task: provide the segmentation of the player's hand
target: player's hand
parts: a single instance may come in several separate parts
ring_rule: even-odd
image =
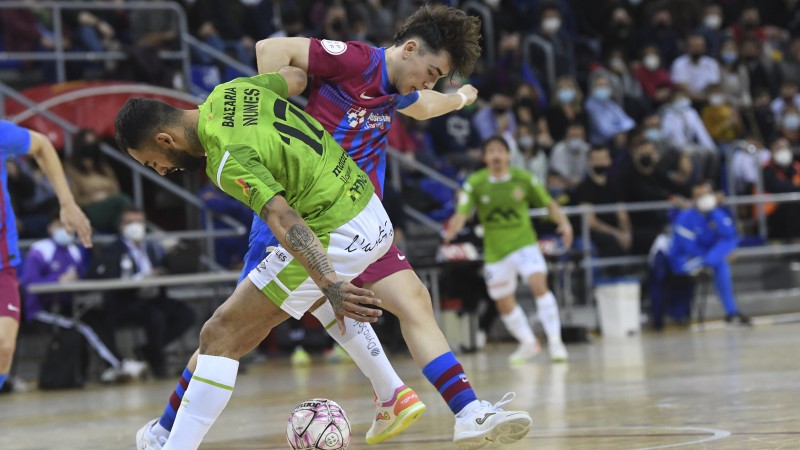
[[[323,293],[329,300],[334,310],[336,318],[341,334],[344,335],[346,331],[346,326],[344,320],[344,316],[360,322],[366,322],[371,323],[375,322],[382,313],[380,309],[369,308],[361,305],[380,305],[380,300],[374,297],[374,293],[368,290],[357,287],[345,281],[338,280],[329,283],[324,286],[320,286]]]
[[[571,248],[573,241],[573,230],[571,225],[568,220],[564,220],[559,225],[557,229],[563,243],[564,247],[568,249]]]
[[[90,222],[81,209],[74,203],[62,205],[60,209],[60,220],[66,229],[68,233],[76,233],[83,246],[87,248],[92,247],[92,230]]]
[[[467,100],[464,106],[470,105],[475,102],[477,98],[478,90],[470,84],[465,84],[459,88],[457,92],[465,94],[467,98]]]

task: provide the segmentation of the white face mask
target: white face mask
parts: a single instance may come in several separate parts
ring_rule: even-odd
[[[673,104],[675,108],[680,110],[689,108],[691,105],[691,101],[687,98],[680,98],[675,100]]]
[[[776,164],[782,167],[788,167],[792,162],[793,158],[793,154],[791,150],[787,148],[781,148],[775,151],[774,160]]]
[[[518,140],[519,146],[524,149],[532,148],[534,145],[534,140],[533,136],[521,136]]]
[[[657,69],[660,65],[660,59],[658,55],[650,54],[644,57],[643,64],[648,70],[653,71]]]
[[[708,28],[713,30],[717,30],[721,26],[722,20],[720,16],[715,14],[705,16],[704,21],[704,25]]]
[[[542,29],[549,33],[553,33],[557,32],[560,28],[561,24],[561,19],[557,17],[550,17],[542,20]]]
[[[123,227],[122,232],[123,236],[128,239],[135,242],[140,242],[144,239],[146,231],[144,223],[139,222],[133,222],[128,224]]]
[[[701,212],[705,213],[710,211],[714,209],[717,205],[717,199],[715,195],[711,193],[705,194],[699,197],[697,201],[697,209]]]
[[[709,96],[709,104],[712,106],[720,106],[724,104],[725,100],[725,96],[722,94],[713,94]]]
[[[73,243],[74,239],[72,234],[68,233],[64,227],[57,227],[52,234],[52,238],[55,243],[60,246],[67,246]]]

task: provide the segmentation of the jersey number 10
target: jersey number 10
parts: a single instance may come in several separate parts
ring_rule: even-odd
[[[274,104],[273,110],[276,118],[284,122],[274,121],[273,126],[279,133],[283,142],[288,145],[291,145],[291,138],[294,138],[304,143],[318,154],[322,156],[323,150],[321,140],[324,134],[324,130],[316,127],[310,122],[303,112],[293,105],[282,99],[277,99]],[[292,115],[304,123],[307,129],[313,136],[287,123],[287,110]]]

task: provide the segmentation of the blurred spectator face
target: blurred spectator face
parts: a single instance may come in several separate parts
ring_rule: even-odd
[[[787,107],[784,111],[781,121],[781,126],[783,130],[792,134],[797,133],[800,129],[800,112],[797,108],[793,107]]]
[[[438,80],[446,76],[451,71],[450,56],[444,49],[436,54],[425,48],[425,44],[420,40],[413,38],[399,45],[403,48],[403,58],[398,68],[395,88],[403,95],[416,91],[426,89],[433,89]]]
[[[680,90],[676,90],[673,94],[672,105],[675,109],[682,110],[686,109],[691,107],[691,101],[684,91]]]
[[[553,8],[549,8],[542,11],[541,28],[542,32],[547,35],[554,35],[560,30],[562,22],[560,13],[557,9]]]
[[[642,63],[647,70],[651,71],[655,71],[659,69],[661,65],[660,53],[657,47],[653,46],[648,46],[643,50]]]
[[[741,23],[742,27],[746,30],[754,30],[760,26],[760,15],[758,9],[754,7],[750,7],[743,10],[741,16]]]
[[[635,167],[641,174],[649,175],[653,173],[659,161],[659,155],[654,144],[649,142],[643,142],[634,148],[632,155],[632,159]]]
[[[734,40],[730,39],[723,42],[720,49],[720,59],[723,64],[730,65],[734,64],[738,58],[738,54],[736,44]]]
[[[656,142],[660,141],[661,137],[661,119],[659,115],[654,114],[644,118],[642,122],[642,126],[644,130],[643,135],[646,141],[651,142]]]
[[[146,230],[145,225],[145,217],[143,212],[135,211],[124,211],[120,218],[120,232],[122,236],[131,241],[138,243],[142,242],[144,239]]]
[[[792,81],[786,81],[781,85],[780,94],[783,98],[786,103],[791,104],[793,101],[796,94],[797,94],[798,88],[796,83]]]
[[[560,104],[570,104],[577,100],[577,89],[575,83],[571,79],[567,78],[562,78],[557,82],[557,86],[556,97]]]
[[[721,27],[722,23],[722,10],[720,6],[716,5],[708,5],[705,10],[705,15],[703,21],[705,27],[711,30],[717,30]]]
[[[494,93],[490,99],[490,105],[494,114],[498,116],[507,113],[513,106],[513,101],[512,97],[504,93]]]
[[[778,167],[786,168],[790,166],[794,158],[793,152],[791,150],[788,140],[781,138],[774,142],[771,149],[772,155],[772,159]]]
[[[746,61],[752,61],[756,60],[760,57],[761,53],[761,47],[760,42],[754,39],[746,39],[742,41],[740,48],[740,57]]]
[[[51,238],[57,245],[62,246],[68,246],[74,242],[74,236],[70,233],[69,233],[60,220],[57,217],[52,219],[48,226],[48,232]]]
[[[517,128],[517,142],[520,148],[524,152],[530,152],[535,150],[535,140],[534,131],[531,125],[527,123],[520,123]]]
[[[568,148],[574,148],[572,147],[583,145],[585,142],[585,130],[583,125],[579,124],[570,124],[566,131],[564,140]]]
[[[714,107],[718,107],[722,106],[726,104],[726,96],[722,89],[722,87],[718,85],[714,85],[708,89],[708,99],[709,105]]]
[[[654,13],[652,17],[652,23],[654,27],[658,30],[665,30],[672,27],[672,21],[671,14],[667,9],[663,9]]]
[[[592,87],[592,96],[597,99],[603,101],[610,99],[612,92],[611,87],[609,81],[605,77],[599,76],[594,81]]]
[[[615,51],[610,52],[608,63],[609,68],[616,73],[624,73],[627,69],[627,65],[626,61],[622,52],[618,50],[613,50]]]
[[[555,199],[563,195],[567,187],[567,181],[561,174],[554,172],[550,172],[547,176],[546,186],[551,196]]]
[[[710,184],[705,182],[695,185],[692,189],[692,195],[696,208],[701,212],[706,213],[717,207],[717,199]]]
[[[706,52],[706,43],[704,37],[697,35],[693,35],[688,38],[687,45],[687,52],[693,62],[697,63],[702,55],[703,56]]]
[[[616,36],[622,38],[627,37],[632,32],[631,22],[631,18],[626,9],[619,7],[613,11],[611,18],[611,29]]]
[[[593,148],[588,155],[587,167],[591,177],[598,185],[605,185],[607,182],[607,176],[612,164],[612,160],[610,155],[610,151],[606,148]]]
[[[499,139],[492,139],[484,145],[483,154],[483,158],[485,163],[491,172],[496,173],[504,172],[509,168],[510,153],[507,145]]]

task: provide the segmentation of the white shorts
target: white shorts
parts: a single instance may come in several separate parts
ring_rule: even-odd
[[[526,279],[535,273],[547,274],[547,267],[546,262],[538,246],[534,244],[520,249],[511,253],[499,261],[492,263],[485,264],[484,269],[484,275],[489,295],[494,301],[510,295],[516,291],[518,275]]]
[[[391,222],[378,197],[374,194],[365,209],[347,223],[329,233],[318,237],[326,249],[338,278],[349,282],[358,276],[371,264],[388,251],[393,241],[393,228]],[[309,276],[303,266],[288,252],[281,245],[272,250],[260,264],[248,274],[248,278],[275,304],[296,319],[300,319],[307,310],[319,299],[324,296],[319,288]]]

